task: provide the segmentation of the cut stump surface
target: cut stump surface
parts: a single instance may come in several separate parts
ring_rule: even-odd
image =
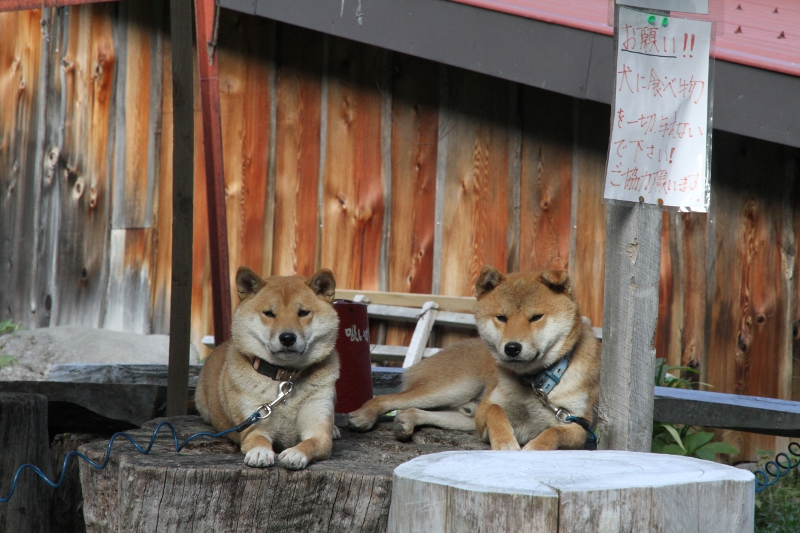
[[[417,457],[395,469],[391,511],[388,528],[389,533],[423,532],[432,533],[478,531],[556,533],[613,533],[632,532],[695,533],[751,533],[754,526],[754,478],[750,472],[704,460],[660,454],[613,451],[486,452],[481,453],[458,451]]]
[[[390,423],[379,423],[371,433],[355,433],[341,427],[342,438],[334,442],[332,457],[300,471],[288,471],[278,466],[264,469],[246,467],[237,446],[225,439],[201,438],[193,441],[180,453],[175,453],[172,437],[163,427],[149,455],[141,455],[124,438],[115,440],[109,467],[98,471],[83,461],[80,466],[84,500],[84,516],[88,532],[194,532],[249,532],[254,531],[313,532],[381,532],[386,530],[391,497],[393,470],[402,463],[424,454],[455,450],[484,450],[489,448],[475,434],[422,428],[409,443],[397,442]],[[196,432],[214,431],[196,415],[172,418],[181,442]],[[130,433],[143,448],[149,443],[153,430],[161,419],[157,419]],[[102,461],[108,443],[100,441],[82,446],[81,451],[97,462]]]

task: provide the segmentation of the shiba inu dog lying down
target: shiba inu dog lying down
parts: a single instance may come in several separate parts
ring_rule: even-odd
[[[411,367],[405,372],[403,392],[375,397],[349,416],[350,427],[359,430],[369,430],[380,415],[393,410],[404,410],[395,417],[394,433],[401,440],[411,436],[416,426],[431,425],[447,429],[474,430],[496,450],[536,450],[577,449],[584,445],[587,435],[583,426],[565,421],[570,414],[594,426],[599,392],[600,346],[591,329],[582,319],[567,273],[555,270],[504,275],[492,266],[482,268],[475,285],[476,304],[475,317],[480,338],[462,341]]]
[[[275,448],[279,450],[278,463],[289,469],[303,469],[311,462],[329,458],[333,439],[338,432],[334,425],[335,383],[339,374],[339,360],[334,347],[338,333],[338,315],[332,304],[336,281],[330,270],[322,269],[310,278],[275,276],[263,279],[247,267],[239,267],[236,279],[240,302],[232,316],[232,338],[213,350],[202,369],[197,386],[195,401],[202,418],[220,431],[236,426],[246,420],[261,406],[272,403],[283,393],[284,399],[269,409],[261,409],[262,414],[271,413],[242,431],[229,433],[228,438],[241,445],[245,464],[254,467],[266,467],[275,464]]]

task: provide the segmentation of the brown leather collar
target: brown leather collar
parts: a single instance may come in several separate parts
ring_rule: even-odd
[[[270,363],[257,357],[256,356],[252,362],[253,368],[260,374],[277,381],[291,381],[292,378],[297,371],[294,369],[290,369],[277,366]]]

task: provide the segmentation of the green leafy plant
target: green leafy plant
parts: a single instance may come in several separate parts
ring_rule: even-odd
[[[0,321],[0,336],[14,333],[20,328],[19,324],[10,319]],[[13,355],[0,355],[0,369],[2,369],[18,362],[18,361]]]
[[[10,319],[5,319],[7,320],[0,321],[0,335],[9,334],[15,333],[19,328],[19,324]]]
[[[712,432],[701,431],[689,425],[676,425],[654,421],[651,448],[651,452],[694,457],[713,461],[717,459],[717,454],[737,454],[739,451],[737,447],[725,442],[711,442],[714,436]],[[677,388],[692,389],[694,385],[699,385],[703,383],[691,381],[674,372],[692,373],[699,374],[696,369],[686,366],[673,366],[667,365],[665,359],[659,358],[656,362],[655,385]]]

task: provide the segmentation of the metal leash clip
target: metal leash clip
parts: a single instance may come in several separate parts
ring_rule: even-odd
[[[260,414],[258,420],[262,420],[271,415],[274,407],[283,402],[293,389],[293,383],[290,381],[281,381],[279,385],[279,393],[275,400],[274,400],[268,404],[261,405],[256,411],[258,413],[264,412],[264,414]]]
[[[257,422],[265,419],[271,416],[274,407],[283,402],[286,398],[293,390],[293,382],[289,381],[281,381],[279,385],[279,394],[273,401],[268,404],[263,404],[257,408],[255,412],[243,422],[236,427],[238,432],[240,432]]]
[[[565,409],[556,406],[551,403],[546,392],[539,388],[534,388],[534,392],[537,397],[542,403],[542,404],[553,412],[558,420],[563,423],[568,423],[573,416]]]

